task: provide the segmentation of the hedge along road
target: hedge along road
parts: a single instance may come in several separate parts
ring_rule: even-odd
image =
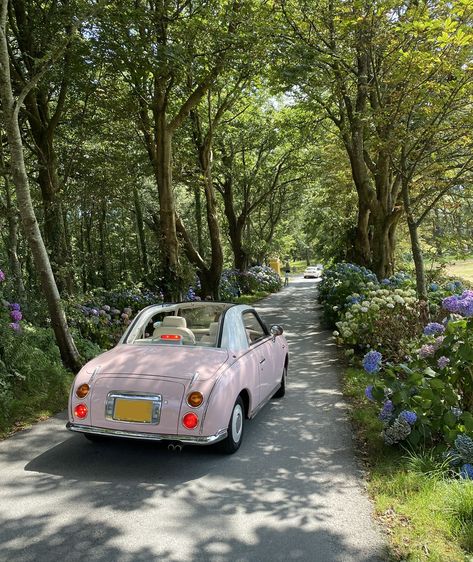
[[[363,481],[354,457],[351,433],[339,387],[339,372],[330,333],[318,329],[315,281],[293,280],[288,288],[264,300],[258,308],[267,323],[283,323],[290,346],[288,389],[285,397],[266,406],[255,419],[247,423],[243,445],[234,456],[222,456],[208,448],[188,447],[180,454],[168,451],[164,445],[123,440],[100,444],[89,443],[82,436],[69,434],[64,427],[65,415],[58,416],[15,435],[0,444],[0,561],[70,561],[137,562],[161,561],[270,562],[284,560],[332,562],[381,561],[387,559],[383,540],[371,519],[371,506],[363,490]]]

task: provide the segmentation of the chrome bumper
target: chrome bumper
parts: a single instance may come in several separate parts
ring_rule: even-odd
[[[221,429],[215,435],[208,436],[175,435],[169,434],[161,434],[121,430],[82,425],[68,422],[65,427],[72,432],[85,433],[107,436],[127,438],[160,441],[177,441],[185,444],[202,445],[207,445],[219,442],[227,437],[227,429]]]

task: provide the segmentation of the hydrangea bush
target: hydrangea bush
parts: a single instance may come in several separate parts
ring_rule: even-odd
[[[270,293],[278,291],[282,285],[281,277],[272,268],[265,266],[254,266],[244,272],[234,269],[227,269],[222,272],[219,290],[221,299],[225,301],[230,301],[244,294],[254,294],[258,292],[266,292]]]
[[[362,294],[356,293],[346,297],[346,304],[340,320],[336,323],[337,330],[335,333],[340,343],[345,344],[358,348],[374,347],[381,350],[391,359],[397,359],[403,356],[405,346],[403,342],[407,339],[417,336],[421,328],[419,310],[419,304],[414,290],[410,288],[369,288]]]
[[[379,284],[376,275],[366,268],[349,263],[338,263],[333,266],[324,270],[321,281],[318,286],[318,300],[323,306],[323,314],[325,323],[329,326],[333,326],[343,313],[356,300],[349,300],[353,295],[353,299],[361,299],[364,290],[368,287],[373,288]]]
[[[93,343],[104,349],[112,348],[116,344],[133,317],[137,312],[146,306],[162,302],[163,298],[162,294],[140,289],[125,289],[114,291],[107,291],[102,288],[87,295],[80,304],[70,301],[67,305],[67,314],[70,325],[80,337]]]
[[[411,355],[403,362],[394,364],[383,360],[379,352],[372,350],[365,355],[362,362],[365,370],[371,378],[371,382],[365,390],[365,398],[376,403],[379,408],[378,415],[384,426],[383,437],[387,445],[405,442],[413,447],[430,444],[448,449],[448,453],[461,478],[472,478],[473,452],[473,312],[470,308],[471,293],[463,292],[454,302],[448,297],[444,302],[445,312],[451,313],[442,324],[434,322],[426,325],[422,336],[413,342]]]

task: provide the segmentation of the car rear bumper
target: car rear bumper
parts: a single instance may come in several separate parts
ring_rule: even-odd
[[[207,445],[219,442],[227,437],[227,429],[221,429],[215,435],[207,436],[177,435],[129,431],[88,426],[69,422],[65,425],[67,429],[74,432],[92,434],[105,436],[127,438],[158,441],[178,441],[186,444],[203,445]]]

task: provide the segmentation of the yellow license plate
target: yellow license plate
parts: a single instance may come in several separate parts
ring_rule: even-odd
[[[116,420],[133,422],[150,423],[152,418],[152,414],[153,402],[148,400],[117,399],[115,401],[115,405],[113,418]]]

